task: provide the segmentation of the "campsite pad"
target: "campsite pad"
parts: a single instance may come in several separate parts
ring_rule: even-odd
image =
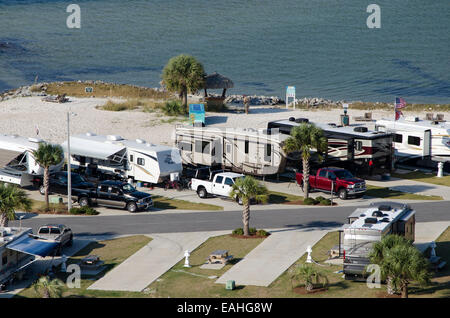
[[[212,264],[206,263],[204,264],[199,268],[204,269],[210,269],[217,270],[221,269],[226,265],[224,264]]]

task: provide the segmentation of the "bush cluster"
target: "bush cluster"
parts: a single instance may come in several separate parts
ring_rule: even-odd
[[[320,196],[315,199],[313,198],[307,198],[302,202],[307,205],[315,205],[319,204],[324,205],[331,205],[331,200],[329,199],[327,199],[321,196]]]
[[[165,103],[162,109],[165,115],[172,116],[182,115],[186,114],[186,110],[182,104],[181,101],[173,100],[174,101],[169,101]]]
[[[74,207],[69,210],[70,214],[77,215],[97,215],[100,213],[91,207],[87,206],[84,207]]]
[[[249,234],[259,236],[266,237],[270,235],[271,234],[262,229],[257,230],[256,228],[249,228]],[[238,228],[232,231],[233,236],[234,235],[244,235],[244,233],[243,228]]]

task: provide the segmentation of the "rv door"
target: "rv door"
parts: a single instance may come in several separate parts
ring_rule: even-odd
[[[354,139],[349,139],[347,145],[347,160],[352,161],[354,158],[354,149],[355,145],[354,143]]]
[[[431,129],[430,131],[429,129],[424,131],[423,142],[423,156],[430,156],[432,155],[431,150]]]

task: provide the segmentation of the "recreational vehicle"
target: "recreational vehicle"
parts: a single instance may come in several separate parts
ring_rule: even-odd
[[[0,289],[4,289],[4,287],[14,279],[20,279],[27,267],[40,257],[44,257],[54,252],[58,245],[56,241],[41,240],[32,235],[32,228],[4,227],[0,227]]]
[[[323,130],[328,143],[328,151],[324,159],[325,164],[342,165],[353,171],[360,169],[365,170],[372,166],[373,169],[380,168],[390,170],[393,157],[393,153],[392,142],[393,138],[392,134],[388,133],[373,131],[364,126],[359,125],[351,126],[338,126],[333,124],[313,123]],[[268,131],[278,129],[280,133],[290,135],[292,127],[298,126],[304,122],[309,122],[309,119],[301,118],[296,119],[292,117],[288,120],[273,121],[268,123]]]
[[[140,139],[132,140],[128,140],[116,135],[98,135],[91,133],[70,136],[70,144],[71,166],[90,170],[94,170],[106,174],[117,175],[124,179],[132,178],[135,180],[157,184],[170,177],[170,173],[181,173],[182,169],[181,160],[178,149],[166,146],[152,144]],[[67,141],[62,144],[63,149],[67,152],[69,150]]]
[[[31,185],[32,176],[41,176],[44,172],[44,168],[37,163],[33,155],[33,151],[38,150],[39,144],[44,142],[42,139],[21,137],[16,135],[0,135],[0,181],[17,184],[21,186]],[[60,170],[63,163],[63,159],[60,164],[50,167],[51,172]]]
[[[285,155],[282,149],[282,142],[288,137],[280,134],[272,135],[268,135],[266,130],[259,130],[248,128],[243,128],[236,129],[232,128],[194,127],[177,126],[175,132],[175,144],[180,150],[183,164],[197,166],[220,166],[224,169],[229,169],[236,172],[255,175],[271,175],[283,172],[285,167],[286,159]]]
[[[386,132],[390,132],[394,134],[394,140],[395,154],[399,160],[414,158],[420,158],[427,157],[437,159],[437,161],[450,161],[450,123],[441,121],[421,120],[417,117],[408,117],[397,120],[389,119],[376,120],[376,130]]]
[[[415,237],[415,212],[409,205],[392,202],[385,202],[383,203],[372,203],[369,208],[357,208],[348,218],[348,224],[344,225],[342,230],[343,234],[343,249],[344,258],[343,269],[346,279],[357,279],[365,276],[365,270],[369,262],[368,256],[372,248],[374,242],[381,241],[382,237],[388,234],[394,234],[402,236],[409,240],[414,241]]]

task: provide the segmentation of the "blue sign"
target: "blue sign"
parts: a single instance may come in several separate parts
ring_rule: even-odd
[[[189,117],[191,121],[192,125],[193,124],[196,122],[200,122],[204,124],[205,124],[205,111],[204,104],[189,104]]]

